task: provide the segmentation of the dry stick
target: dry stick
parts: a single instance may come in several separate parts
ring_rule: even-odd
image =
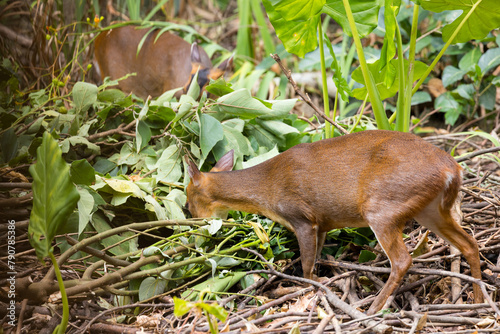
[[[312,334],[322,334],[324,331],[329,322],[334,318],[335,314],[333,313],[322,319],[320,323],[317,327]]]
[[[491,298],[487,292],[486,287],[488,286],[484,282],[479,279],[474,278],[463,274],[447,271],[446,270],[432,269],[411,268],[406,272],[411,274],[430,275],[436,275],[453,277],[457,277],[465,281],[477,284],[480,287],[487,302],[497,315],[500,317],[500,311]],[[342,267],[342,268],[358,270],[369,271],[380,273],[391,273],[391,268],[374,267],[354,264],[320,259],[317,263]]]
[[[271,54],[271,56],[277,63],[280,67],[290,83],[296,92],[302,99],[305,102],[310,106],[311,106],[316,113],[334,126],[338,130],[343,134],[348,134],[348,132],[336,122],[329,117],[314,104],[307,93],[303,93],[298,87],[297,84],[291,75],[291,71],[286,68],[283,64],[280,58],[277,54]]]
[[[131,304],[122,306],[118,306],[111,309],[105,310],[101,312],[96,316],[92,319],[89,322],[84,328],[79,331],[76,332],[79,333],[84,333],[89,329],[91,325],[101,317],[107,314],[113,313],[121,310],[138,307],[144,307],[142,308],[151,307],[155,308],[160,307],[172,308],[174,305],[169,303],[157,304],[152,304],[138,303],[136,304]]]
[[[493,148],[484,149],[473,152],[462,157],[456,159],[457,162],[462,162],[466,160],[468,160],[479,155],[485,154],[488,153],[496,152],[500,151],[500,147],[491,147]]]
[[[288,279],[310,284],[318,288],[322,289],[329,303],[330,303],[335,307],[341,310],[347,314],[354,319],[363,318],[367,316],[350,305],[342,301],[331,291],[327,287],[320,283],[310,279],[296,277],[280,273],[275,270],[272,264],[267,261],[261,254],[253,250],[246,248],[241,249],[255,255],[259,257],[270,268],[269,270],[255,271],[256,272],[264,272],[269,273]],[[375,332],[380,333],[387,333],[392,332],[392,327],[387,326],[379,323],[372,320],[362,321],[368,327],[372,327]]]

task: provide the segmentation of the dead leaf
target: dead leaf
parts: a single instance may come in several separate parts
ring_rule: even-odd
[[[441,79],[437,78],[431,78],[428,83],[428,88],[431,95],[435,98],[436,98],[447,91],[443,84],[442,83]]]

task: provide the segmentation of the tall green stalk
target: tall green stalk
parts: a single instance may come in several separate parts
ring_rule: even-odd
[[[419,4],[414,4],[413,18],[412,23],[412,27],[410,41],[409,58],[408,79],[406,83],[405,100],[403,112],[401,116],[403,119],[402,123],[404,127],[398,131],[408,132],[409,128],[411,109],[412,91],[415,63],[415,56],[416,44],[418,25]],[[398,114],[398,118],[400,117]]]
[[[63,306],[63,311],[61,323],[57,326],[53,332],[59,334],[65,334],[66,330],[69,320],[69,305],[67,296],[64,285],[63,279],[58,266],[57,261],[52,252],[49,252],[49,255],[54,267],[55,273],[57,278],[60,291],[61,295],[61,298]]]
[[[356,46],[361,69],[372,107],[378,128],[389,130],[390,126],[379,94],[372,76],[368,68],[364,54],[362,45],[355,23],[351,8],[348,0],[343,0],[344,5],[354,41]]]
[[[318,20],[319,41],[320,57],[321,68],[322,78],[322,87],[324,111],[327,116],[330,117],[329,100],[327,84],[326,68],[325,59],[324,49],[323,36],[323,31],[322,24],[321,20]],[[332,133],[331,125],[329,122],[325,122],[325,138],[332,138]]]
[[[406,86],[407,82],[404,74],[405,72],[404,55],[401,32],[398,24],[396,24],[396,38],[398,58],[399,74],[399,91],[397,103],[396,114],[396,130],[404,132],[405,125],[404,124],[404,108],[407,97],[405,93]],[[394,18],[394,22],[397,22],[396,18],[396,14],[393,9],[391,12]]]
[[[481,2],[479,1],[472,5],[472,8],[463,19],[457,27],[451,36],[442,49],[428,68],[421,78],[413,88],[412,95],[416,92],[423,82],[434,68],[435,66],[447,49],[451,44],[463,26]]]

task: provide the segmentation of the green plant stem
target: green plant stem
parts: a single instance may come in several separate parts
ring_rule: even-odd
[[[55,257],[50,250],[49,255],[51,260],[54,268],[58,283],[61,295],[61,298],[63,306],[63,311],[61,323],[56,328],[58,334],[64,334],[66,330],[69,319],[69,307],[68,300],[61,273]]]
[[[437,63],[451,44],[465,23],[475,10],[482,1],[477,1],[479,2],[474,3],[471,9],[457,27],[457,28],[446,43],[442,49],[428,68],[421,78],[414,87],[412,91],[412,96],[416,92],[423,82],[434,68]]]
[[[404,105],[405,107],[405,102],[408,97],[405,93],[406,85],[407,83],[405,75],[404,54],[402,40],[401,32],[398,24],[396,23],[396,37],[398,58],[399,74],[399,91],[397,103],[396,116],[396,130],[404,132],[404,122],[405,118],[404,111],[405,113]],[[394,21],[397,22],[396,16],[394,10],[390,10],[394,18]]]
[[[362,45],[355,23],[351,8],[348,0],[343,0],[343,2],[351,30],[353,39],[354,39],[363,76],[373,110],[378,129],[384,129],[389,130],[390,126],[379,94],[371,74],[368,68],[364,54]]]
[[[320,59],[321,66],[322,82],[322,87],[324,111],[327,116],[330,117],[329,100],[327,84],[326,69],[325,58],[323,38],[323,31],[322,24],[321,20],[318,20],[319,39]],[[331,126],[329,122],[325,122],[325,138],[332,138],[331,131]]]
[[[403,128],[399,131],[408,132],[409,130],[410,117],[411,111],[412,89],[414,75],[415,63],[415,57],[416,43],[418,27],[419,4],[414,4],[413,18],[412,23],[411,33],[409,54],[409,58],[408,79],[406,83],[405,100],[403,116]]]

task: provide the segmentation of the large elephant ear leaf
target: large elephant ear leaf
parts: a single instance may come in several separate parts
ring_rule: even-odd
[[[33,208],[31,212],[28,231],[31,245],[35,248],[37,256],[41,260],[48,255],[51,250],[51,243],[57,232],[62,225],[74,209],[79,199],[79,194],[76,189],[75,185],[71,182],[69,171],[69,167],[62,157],[62,153],[56,140],[46,131],[43,136],[42,144],[37,150],[37,161],[34,165],[30,166],[30,172],[33,178],[32,191],[33,189]]]
[[[482,39],[491,31],[500,27],[500,6],[498,0],[421,0],[421,4],[424,9],[435,12],[441,12],[447,10],[463,10],[462,14],[451,23],[444,27],[442,35],[443,41],[447,42],[464,19],[467,20],[451,43],[463,43],[475,39]]]
[[[366,36],[370,33],[378,26],[378,16],[380,7],[384,5],[384,0],[350,0],[349,2],[357,30],[361,38],[362,37]],[[327,0],[322,10],[322,12],[326,13],[342,26],[343,31],[352,37],[352,32],[348,20],[344,5],[342,0]]]

